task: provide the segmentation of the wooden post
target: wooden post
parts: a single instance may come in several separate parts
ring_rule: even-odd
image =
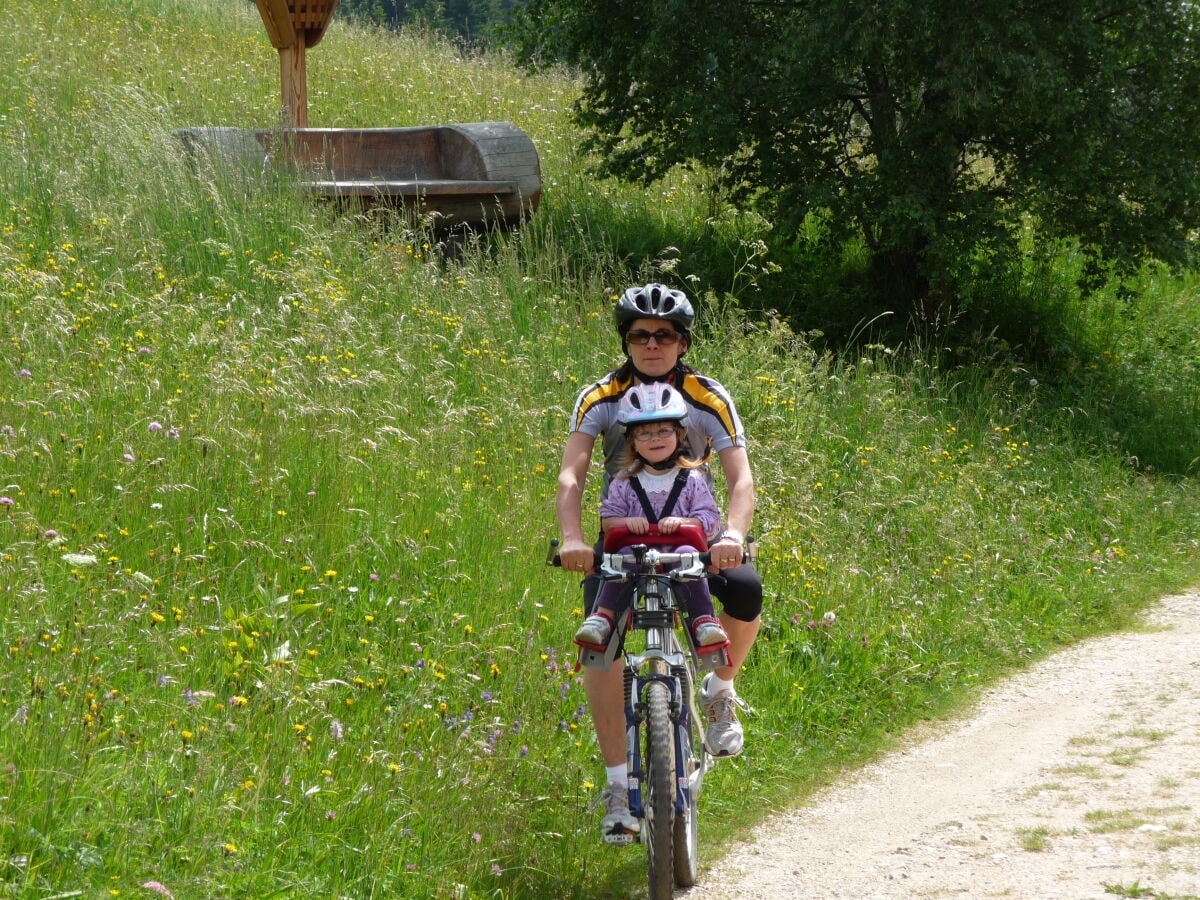
[[[281,84],[282,88],[281,125],[285,128],[308,128],[307,92],[306,81],[306,48],[303,41],[299,41],[291,46],[279,50]]]
[[[339,0],[255,0],[272,44],[280,53],[281,101],[281,125],[286,128],[303,128],[308,126],[306,50],[314,46],[321,40]]]

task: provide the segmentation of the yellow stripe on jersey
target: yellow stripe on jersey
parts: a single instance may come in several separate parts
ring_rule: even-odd
[[[693,404],[699,406],[719,419],[727,434],[733,437],[736,433],[736,428],[730,411],[730,407],[726,398],[707,387],[703,381],[694,374],[685,374],[679,389],[689,400]]]
[[[627,379],[610,378],[597,383],[591,391],[579,398],[575,412],[575,417],[572,430],[578,430],[582,424],[584,418],[590,409],[600,403],[617,401],[622,394],[629,388],[633,381],[631,377]]]

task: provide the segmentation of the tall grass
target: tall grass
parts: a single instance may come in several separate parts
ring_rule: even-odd
[[[0,76],[0,465],[0,896],[353,897],[628,896],[642,883],[641,855],[600,846],[588,807],[600,767],[568,643],[580,613],[577,586],[542,567],[566,413],[580,385],[617,361],[608,315],[614,291],[631,279],[666,276],[693,287],[705,317],[695,357],[735,391],[752,436],[768,602],[763,635],[740,687],[754,707],[746,756],[718,767],[703,798],[706,855],[719,838],[877,749],[881,739],[1059,643],[1124,624],[1147,598],[1196,577],[1197,489],[1190,479],[1159,476],[1133,464],[1125,443],[1077,424],[1108,396],[1148,443],[1173,441],[1186,415],[1137,415],[1142,399],[1105,393],[1104,351],[1123,384],[1196,410],[1194,359],[1154,353],[1156,335],[1194,336],[1193,283],[1157,278],[1153,322],[1113,303],[1106,326],[1079,307],[1080,335],[1106,342],[1074,381],[1045,385],[1003,353],[967,364],[936,348],[870,347],[857,359],[821,353],[782,323],[746,318],[735,297],[705,281],[703,252],[726,253],[742,295],[766,269],[753,217],[720,210],[693,175],[647,193],[592,178],[565,113],[576,92],[570,78],[523,78],[497,56],[465,58],[433,39],[335,25],[309,58],[313,124],[373,126],[506,118],[537,141],[546,185],[542,209],[521,234],[482,238],[451,259],[424,232],[303,202],[280,185],[251,184],[187,162],[170,132],[181,125],[270,125],[277,103],[276,61],[252,5],[211,0],[3,1],[0,52],[13,63]]]

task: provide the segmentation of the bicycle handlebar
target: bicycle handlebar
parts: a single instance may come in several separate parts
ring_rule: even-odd
[[[668,552],[642,544],[634,544],[628,548],[632,553],[615,552],[607,553],[596,550],[592,562],[602,577],[614,580],[626,578],[631,573],[629,569],[641,566],[649,567],[651,571],[646,574],[668,574],[673,580],[684,581],[697,580],[707,575],[707,568],[712,564],[710,551],[696,552]],[[547,565],[561,567],[561,559],[557,552],[558,540],[552,538],[547,559]],[[679,566],[668,573],[659,573],[659,568],[668,566]]]
[[[660,551],[653,547],[634,544],[629,549],[644,548],[644,554],[640,564],[652,565],[679,565],[690,560],[693,568],[698,563],[706,566],[711,565],[710,551],[686,553],[675,553]],[[625,560],[637,560],[637,554],[605,553],[597,549],[593,555],[593,564],[596,569],[602,569],[607,561],[621,560],[613,569],[620,571],[626,568]],[[550,542],[546,563],[551,566],[561,567],[561,559],[557,551],[560,541],[555,537]],[[743,550],[745,560],[752,562],[756,559],[754,538],[748,535]]]

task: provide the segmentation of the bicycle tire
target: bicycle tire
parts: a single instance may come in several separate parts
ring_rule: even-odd
[[[669,900],[673,894],[674,862],[674,795],[675,771],[673,729],[669,711],[670,690],[666,684],[657,681],[649,684],[646,690],[647,714],[645,764],[646,768],[644,838],[646,842],[650,900]]]
[[[674,878],[676,886],[683,888],[694,887],[698,876],[698,804],[703,773],[702,769],[703,739],[696,717],[689,715],[687,733],[683,735],[684,749],[683,771],[689,783],[688,800],[681,814],[677,813],[674,820],[673,845]],[[685,691],[693,689],[686,672],[680,686]]]

